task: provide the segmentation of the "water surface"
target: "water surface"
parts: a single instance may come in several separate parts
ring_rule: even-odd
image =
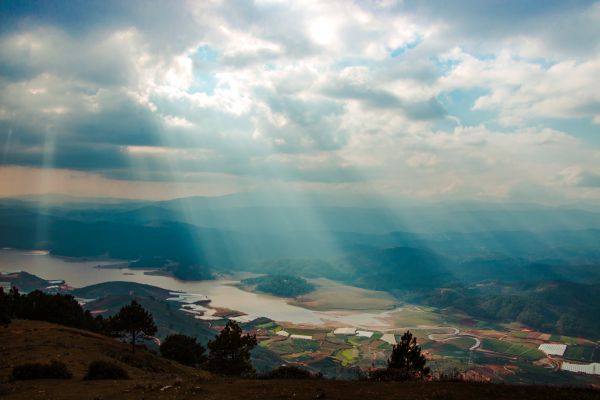
[[[238,282],[233,280],[191,281],[181,281],[169,276],[146,275],[143,270],[125,268],[121,269],[95,268],[99,265],[112,265],[118,261],[80,261],[51,256],[45,252],[33,252],[4,249],[0,251],[0,271],[12,272],[24,271],[48,280],[61,279],[71,286],[80,287],[111,281],[123,281],[147,284],[171,290],[205,295],[211,299],[212,307],[224,307],[255,316],[263,316],[281,322],[291,322],[297,324],[310,324],[319,325],[331,323],[367,328],[380,328],[389,327],[387,321],[390,311],[368,313],[370,312],[346,311],[342,312],[332,311],[315,311],[288,304],[284,298],[247,292],[231,285]]]

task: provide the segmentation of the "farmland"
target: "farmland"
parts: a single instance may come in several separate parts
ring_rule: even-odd
[[[286,362],[301,365],[316,372],[320,371],[326,376],[357,376],[359,369],[365,371],[373,366],[384,367],[392,349],[390,338],[398,341],[407,329],[413,333],[427,358],[430,366],[435,373],[447,373],[452,370],[463,374],[472,380],[519,383],[528,382],[552,382],[556,374],[553,370],[553,363],[538,349],[539,345],[550,340],[551,335],[526,329],[518,324],[496,325],[469,319],[464,325],[460,316],[446,315],[443,310],[406,305],[386,313],[387,328],[374,329],[362,336],[350,328],[339,329],[339,334],[334,333],[337,325],[307,326],[284,323],[260,323],[253,327],[250,323],[245,329],[267,331],[266,339],[261,340],[260,345],[274,352]],[[570,343],[565,358],[582,361],[591,361],[597,354],[593,343],[581,338],[568,338]],[[570,375],[562,379],[569,382],[591,383],[595,381],[595,377]],[[301,339],[279,336],[277,332],[283,330],[291,335],[298,335],[311,339]]]

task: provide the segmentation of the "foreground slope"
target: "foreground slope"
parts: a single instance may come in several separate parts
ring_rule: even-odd
[[[438,382],[430,383],[393,383],[350,381],[304,380],[291,381],[234,379],[213,377],[202,371],[191,369],[163,359],[141,349],[133,357],[127,346],[112,339],[84,331],[38,321],[13,321],[9,328],[0,328],[0,349],[2,356],[0,367],[0,396],[9,399],[194,399],[231,399],[235,398],[256,399],[313,399],[318,398],[351,400],[378,399],[513,399],[600,399],[600,391],[581,389]],[[8,381],[12,366],[30,362],[46,362],[50,360],[60,360],[70,368],[74,375],[72,381],[42,380],[15,382]],[[118,364],[127,370],[131,379],[120,381],[82,381],[86,367],[90,361],[98,359],[107,360]]]

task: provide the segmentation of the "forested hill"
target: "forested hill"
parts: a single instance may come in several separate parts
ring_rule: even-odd
[[[241,281],[241,285],[244,287],[250,287],[257,291],[283,297],[294,297],[309,293],[315,289],[315,286],[310,283],[306,280],[300,277],[288,275],[268,275],[255,278],[246,279]]]

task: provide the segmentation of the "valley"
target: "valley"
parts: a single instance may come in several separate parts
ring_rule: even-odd
[[[249,292],[238,287],[240,280],[257,274],[241,273],[210,281],[180,281],[171,277],[149,274],[143,269],[96,268],[116,261],[79,261],[56,258],[46,253],[2,250],[0,254],[0,281],[17,283],[30,282],[27,290],[39,289],[72,293],[94,314],[111,315],[129,298],[138,298],[155,314],[160,334],[165,335],[171,331],[186,332],[208,340],[229,319],[240,322],[245,331],[256,334],[259,341],[259,349],[255,357],[257,368],[266,371],[282,363],[296,364],[333,378],[358,379],[371,368],[385,367],[392,346],[407,329],[417,337],[432,370],[439,374],[456,373],[472,381],[516,383],[598,384],[595,375],[560,372],[562,360],[545,354],[537,348],[544,343],[564,343],[568,345],[564,362],[587,363],[598,361],[598,344],[592,338],[559,336],[535,330],[518,323],[507,324],[477,319],[456,310],[407,303],[386,292],[364,289],[321,278],[308,279],[315,288],[311,292],[291,298]],[[39,274],[37,280],[28,273]],[[63,285],[51,285],[51,280]],[[167,306],[168,312],[158,311]],[[17,270],[26,272],[8,274]]]

